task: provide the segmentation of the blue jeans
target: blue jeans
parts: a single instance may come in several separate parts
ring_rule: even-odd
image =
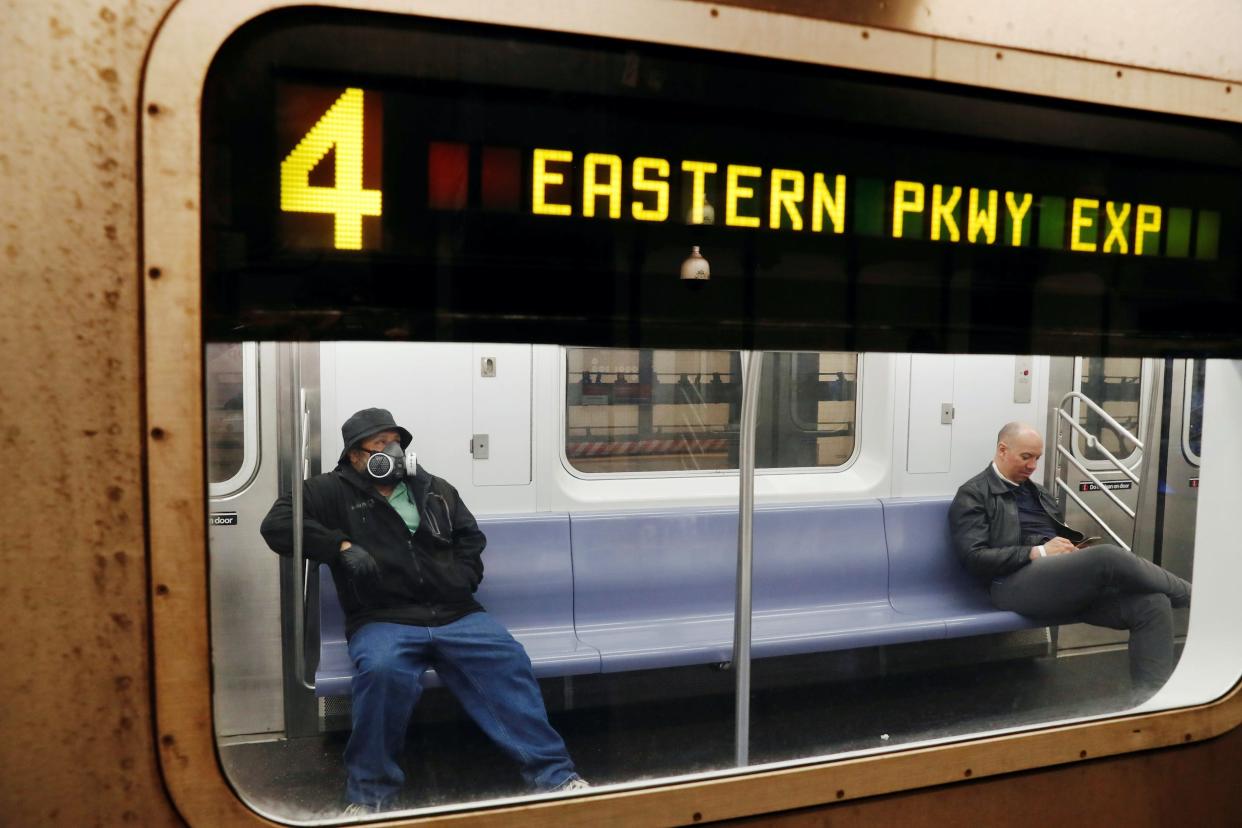
[[[577,774],[562,739],[549,723],[541,694],[525,649],[501,625],[485,612],[477,612],[444,626],[430,627],[378,622],[365,624],[349,639],[348,650],[356,671],[352,681],[352,731],[343,756],[348,773],[347,798],[350,802],[383,807],[391,804],[405,780],[399,762],[412,712],[422,692],[421,678],[428,667],[434,667],[443,684],[456,696],[470,716],[496,744],[519,764],[526,783],[543,791],[554,788]]]

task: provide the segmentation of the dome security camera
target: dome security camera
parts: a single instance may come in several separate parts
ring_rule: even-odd
[[[705,281],[710,279],[710,265],[707,259],[702,256],[698,245],[692,247],[690,255],[682,262],[680,270],[680,280]]]

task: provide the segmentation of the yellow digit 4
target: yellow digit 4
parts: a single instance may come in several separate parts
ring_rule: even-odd
[[[306,134],[281,164],[281,211],[329,214],[334,216],[334,246],[338,249],[358,250],[362,248],[362,216],[381,216],[381,190],[363,190],[363,90],[349,87]],[[310,171],[335,147],[335,182],[333,187],[312,186],[309,182]]]

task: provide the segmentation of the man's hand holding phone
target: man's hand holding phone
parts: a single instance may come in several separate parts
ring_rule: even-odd
[[[1072,542],[1065,538],[1060,537],[1056,537],[1047,541],[1041,546],[1046,556],[1051,556],[1071,553],[1077,549]]]

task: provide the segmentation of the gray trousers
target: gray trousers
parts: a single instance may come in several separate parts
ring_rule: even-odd
[[[1131,678],[1136,687],[1152,690],[1161,686],[1172,672],[1174,659],[1172,607],[1189,606],[1191,584],[1154,564],[1113,545],[1099,545],[1067,554],[1035,559],[1018,570],[992,583],[990,591],[992,602],[999,608],[1038,618],[1079,621],[1104,627],[1130,630],[1129,657]]]

